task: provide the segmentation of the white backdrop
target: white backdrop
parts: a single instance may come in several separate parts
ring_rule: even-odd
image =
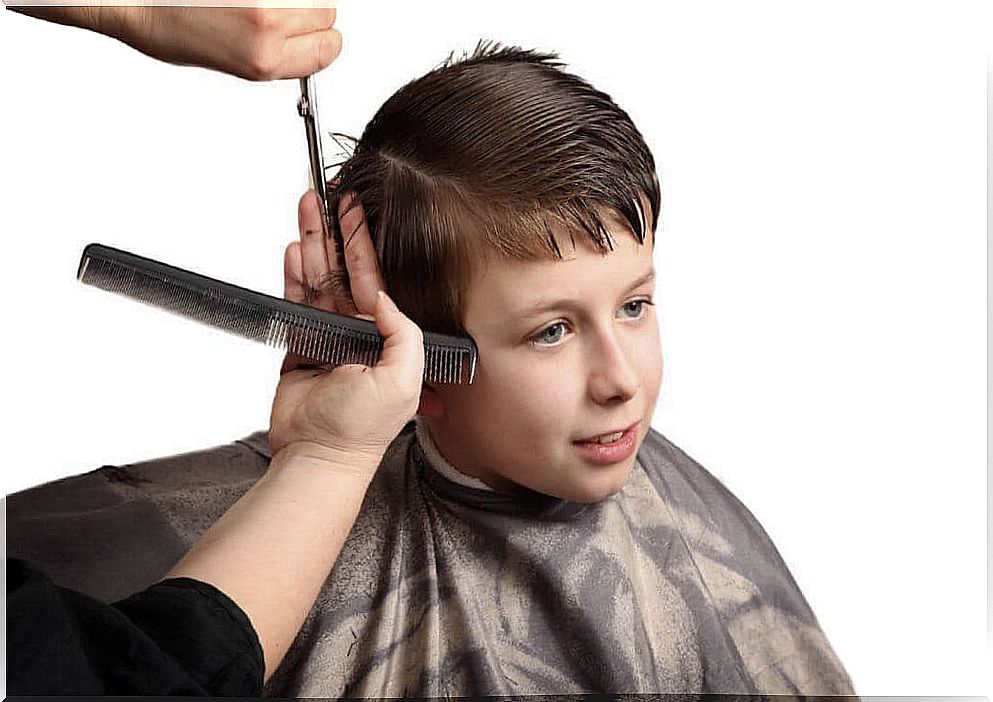
[[[986,2],[664,2],[651,5],[515,2],[481,4],[345,2],[338,11],[345,52],[319,80],[324,127],[357,135],[376,107],[399,86],[482,37],[559,51],[572,69],[606,91],[631,113],[656,155],[665,193],[657,260],[666,377],[654,425],[724,481],[753,511],[775,540],[862,695],[992,695],[987,657],[985,494],[986,72],[993,16]],[[0,59],[4,64],[0,142],[0,231],[3,235],[4,433],[6,492],[99,467],[224,443],[266,426],[279,354],[75,283],[76,266],[85,243],[103,242],[263,291],[281,292],[281,251],[295,234],[295,205],[308,180],[297,83],[251,84],[207,71],[159,64],[110,39],[8,13],[0,13]]]

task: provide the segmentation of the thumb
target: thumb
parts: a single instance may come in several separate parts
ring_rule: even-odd
[[[407,317],[402,313],[384,291],[380,290],[377,294],[375,321],[378,329],[384,338],[384,343],[378,365],[405,367],[414,363],[423,369],[423,336],[420,329]]]

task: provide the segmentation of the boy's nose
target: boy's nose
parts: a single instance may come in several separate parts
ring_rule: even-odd
[[[640,385],[640,378],[630,356],[631,352],[624,349],[615,334],[605,334],[599,340],[595,351],[590,358],[589,389],[591,397],[599,404],[608,404],[614,402],[624,402],[631,399],[637,392]]]

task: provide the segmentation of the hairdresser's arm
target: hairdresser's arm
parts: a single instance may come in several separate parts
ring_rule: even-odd
[[[389,443],[416,411],[423,367],[423,342],[421,332],[384,295],[376,308],[376,322],[385,340],[380,362],[372,368],[352,364],[329,371],[311,368],[289,371],[282,376],[273,406],[270,434],[274,457],[267,474],[196,543],[166,577],[189,577],[210,583],[225,593],[246,612],[257,633],[264,653],[266,678],[275,670],[300,628],[334,562],[357,515],[366,489]]]
[[[209,583],[229,596],[247,615],[257,633],[263,653],[266,681],[273,674],[295,637],[331,569],[356,518],[369,481],[379,461],[372,455],[366,456],[346,451],[336,452],[316,446],[290,445],[273,459],[268,472],[196,544],[166,577],[188,577]]]
[[[356,230],[345,264],[372,299],[375,321],[386,339],[379,364],[371,368],[347,364],[330,372],[300,367],[288,357],[274,400],[269,437],[273,460],[266,475],[203,537],[169,575],[193,577],[216,585],[245,610],[257,631],[264,653],[267,678],[276,668],[294,638],[332,566],[357,515],[367,487],[386,448],[416,410],[423,370],[423,338],[419,329],[371,286],[381,285],[380,277],[367,278],[375,258],[368,230],[363,223]],[[315,302],[302,283],[304,262],[298,243],[287,251],[285,274],[286,298],[298,302]],[[312,192],[302,198],[299,212],[301,240],[322,247],[321,238],[307,233],[321,228],[321,216]],[[323,263],[310,259],[308,276],[327,277],[327,256],[320,256]],[[354,211],[362,221],[360,208]]]
[[[87,29],[113,37],[152,57],[174,64],[200,66],[232,74],[250,80],[266,80],[305,76],[325,68],[337,57],[341,48],[341,35],[333,26],[336,16],[334,8],[198,7],[161,6],[151,7],[129,6],[17,6],[15,0],[7,6],[12,10],[46,20]]]

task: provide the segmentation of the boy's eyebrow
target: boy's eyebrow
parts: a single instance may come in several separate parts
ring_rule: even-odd
[[[573,305],[573,300],[568,298],[557,299],[539,298],[535,303],[518,312],[514,317],[526,319],[540,314],[552,309],[569,307]],[[656,275],[654,266],[639,278],[628,288],[627,293],[628,293],[646,284],[654,281]]]

